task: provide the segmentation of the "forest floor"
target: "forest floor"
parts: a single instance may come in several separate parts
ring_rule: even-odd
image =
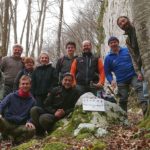
[[[146,129],[142,129],[138,128],[138,124],[142,119],[143,117],[141,112],[140,111],[135,113],[136,112],[129,111],[128,114],[129,125],[125,126],[117,125],[112,125],[112,126],[108,128],[109,134],[103,137],[104,138],[89,137],[78,139],[75,138],[71,136],[64,137],[66,136],[58,137],[47,136],[46,138],[40,139],[33,139],[32,142],[29,142],[16,147],[12,146],[10,141],[2,141],[1,144],[0,150],[7,150],[11,149],[22,150],[64,150],[62,149],[71,150],[150,150],[150,130]],[[97,145],[95,146],[93,141],[97,141]],[[52,143],[54,144],[49,144]]]

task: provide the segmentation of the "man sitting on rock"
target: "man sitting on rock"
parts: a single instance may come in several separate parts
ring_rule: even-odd
[[[71,112],[72,112],[75,105],[79,97],[78,91],[74,88],[72,86],[73,82],[73,78],[72,74],[68,73],[65,73],[63,76],[62,85],[53,89],[50,94],[47,98],[45,102],[45,106],[43,108],[36,106],[31,109],[31,115],[32,121],[36,127],[37,134],[38,136],[42,136],[45,135],[45,131],[47,131],[49,132],[52,128],[55,122],[69,114]]]
[[[29,92],[31,87],[31,81],[30,77],[23,75],[20,80],[19,89],[18,91],[11,93],[8,95],[1,101],[0,106],[0,132],[1,132],[3,137],[12,137],[15,143],[22,142],[23,140],[31,138],[34,134],[35,132],[35,128],[33,124],[31,123],[30,122],[30,109],[35,105],[35,101]]]

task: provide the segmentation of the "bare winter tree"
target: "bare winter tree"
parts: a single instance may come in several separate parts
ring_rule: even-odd
[[[27,21],[26,34],[26,56],[28,56],[29,50],[29,43],[30,35],[29,37],[30,33],[31,19],[31,6],[32,0],[29,0],[28,2],[28,6],[27,17]],[[25,21],[26,21],[26,20],[25,19]]]
[[[9,14],[10,0],[5,0],[4,3],[4,14],[2,18],[2,49],[1,50],[2,56],[6,56],[7,55],[7,51],[8,39],[9,25]]]
[[[61,39],[62,25],[63,14],[63,10],[64,0],[60,0],[60,8],[59,21],[58,29],[57,40],[57,55],[58,59],[60,57],[60,53]]]
[[[35,34],[34,38],[33,45],[31,53],[31,56],[35,57],[34,56],[34,49],[35,51],[36,44],[37,42],[37,47],[39,45],[38,41],[39,43],[39,35],[42,19],[42,15],[43,15],[45,11],[46,14],[46,12],[45,8],[46,9],[47,0],[43,0],[40,4],[40,1],[38,1],[39,7],[40,5],[39,13],[38,22],[36,27]],[[44,27],[44,22],[43,24],[43,29]]]
[[[148,0],[142,0],[144,1],[137,0],[133,0],[132,3],[133,16],[135,21],[134,22],[137,34],[138,41],[140,50],[140,55],[141,55],[144,68],[145,74],[144,74],[148,82],[149,86],[150,87],[150,27],[150,16],[149,18],[150,12],[150,1]],[[149,110],[148,117],[150,114],[150,108]],[[150,94],[150,88],[149,89],[149,96]],[[149,121],[150,123],[150,120]]]
[[[14,5],[11,0],[10,2],[10,6],[11,18],[14,32],[14,42],[17,43],[18,43],[17,34],[17,12],[18,0],[14,0]]]

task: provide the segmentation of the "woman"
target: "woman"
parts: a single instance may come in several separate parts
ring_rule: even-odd
[[[50,89],[54,87],[57,83],[57,78],[55,70],[49,62],[49,56],[46,52],[42,52],[39,57],[39,60],[40,64],[34,71],[32,75],[32,93],[35,97],[35,98],[37,101],[37,106],[43,107],[43,105],[44,101],[47,96]]]
[[[14,90],[17,90],[19,86],[19,82],[20,78],[24,75],[26,75],[30,77],[32,76],[32,73],[34,69],[34,65],[35,63],[33,58],[31,57],[25,57],[23,61],[24,65],[24,68],[18,73],[14,82]]]

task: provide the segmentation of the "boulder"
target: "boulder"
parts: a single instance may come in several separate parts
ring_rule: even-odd
[[[76,137],[80,136],[81,137],[80,135],[83,134],[87,136],[87,134],[88,132],[88,136],[94,136],[99,137],[103,136],[108,133],[107,128],[112,125],[117,124],[123,124],[121,125],[127,124],[126,112],[123,111],[117,104],[109,102],[104,100],[105,111],[101,112],[102,111],[84,111],[82,105],[82,103],[83,99],[88,98],[93,98],[91,99],[98,98],[95,96],[89,92],[90,93],[86,93],[80,97],[76,104],[75,108],[73,113],[66,118],[63,119],[57,122],[55,128],[56,126],[56,130],[52,133],[52,135],[59,136],[70,134],[71,134]]]

